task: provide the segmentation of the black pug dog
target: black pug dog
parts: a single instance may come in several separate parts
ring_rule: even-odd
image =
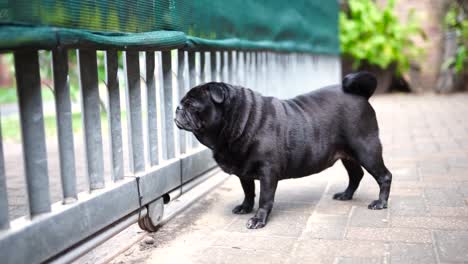
[[[214,158],[224,172],[239,176],[245,196],[243,202],[231,211],[236,214],[247,214],[253,210],[255,194],[255,179],[260,181],[260,191],[259,208],[254,216],[247,221],[247,228],[255,229],[264,227],[273,206],[275,193],[279,180],[302,177],[320,172],[331,166],[340,158],[348,173],[349,184],[345,191],[335,194],[333,198],[339,200],[351,200],[363,176],[362,166],[375,178],[380,188],[379,198],[369,204],[368,209],[382,209],[387,207],[392,176],[384,164],[376,114],[368,100],[375,90],[377,82],[374,76],[366,72],[359,72],[345,76],[342,85],[329,86],[288,100],[281,100],[274,97],[266,97],[249,89],[218,82],[211,82],[192,88],[183,98],[177,108],[175,122],[179,128],[193,133],[199,141],[213,151]]]

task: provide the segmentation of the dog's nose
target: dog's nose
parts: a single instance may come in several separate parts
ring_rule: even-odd
[[[180,106],[179,105],[176,109],[176,112],[181,111],[184,109]]]

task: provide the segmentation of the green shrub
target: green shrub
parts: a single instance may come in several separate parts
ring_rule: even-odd
[[[450,7],[445,17],[445,25],[447,30],[455,32],[457,39],[457,48],[456,52],[454,56],[444,63],[445,68],[451,67],[455,68],[456,73],[459,73],[468,68],[468,20],[466,17],[468,14],[464,14],[463,8],[454,2]]]
[[[388,0],[387,4],[382,10],[371,0],[348,0],[349,10],[348,12],[341,11],[339,16],[340,32],[340,42],[342,54],[347,57],[351,57],[354,61],[353,67],[356,68],[364,61],[370,64],[375,65],[383,69],[387,68],[393,63],[396,67],[397,73],[403,73],[409,69],[410,61],[418,58],[422,53],[422,49],[416,46],[413,40],[414,36],[420,36],[425,37],[423,32],[416,20],[413,10],[409,12],[408,21],[405,25],[400,22],[394,11],[395,0]]]

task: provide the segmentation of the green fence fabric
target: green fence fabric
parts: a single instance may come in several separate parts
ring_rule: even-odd
[[[157,31],[137,33],[95,33],[84,30],[61,28],[38,26],[40,27],[18,26],[0,26],[0,50],[7,50],[24,48],[45,49],[51,49],[59,47],[74,48],[116,49],[129,50],[149,50],[153,49],[164,50],[176,48],[184,48],[187,42],[187,37],[183,32],[173,31]]]
[[[188,49],[250,49],[291,51],[336,54],[339,52],[338,34],[338,1],[306,0],[246,0],[242,1],[200,0],[137,0],[133,1],[121,0],[9,0],[0,2],[0,49],[36,46],[51,48],[56,45],[71,46],[76,45],[127,48],[151,47],[155,48],[178,47],[182,40]],[[17,30],[16,34],[10,35],[10,39],[2,38],[13,31]]]

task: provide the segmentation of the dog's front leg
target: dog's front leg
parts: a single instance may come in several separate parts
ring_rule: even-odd
[[[259,207],[254,217],[250,218],[247,223],[247,229],[255,229],[264,227],[266,225],[268,217],[272,209],[274,201],[274,198],[278,182],[277,178],[270,174],[260,176],[260,192]]]
[[[244,179],[240,178],[240,180],[244,193],[244,200],[242,204],[236,206],[232,211],[235,214],[247,214],[251,212],[252,212],[254,206],[255,200],[255,184],[254,179]]]

